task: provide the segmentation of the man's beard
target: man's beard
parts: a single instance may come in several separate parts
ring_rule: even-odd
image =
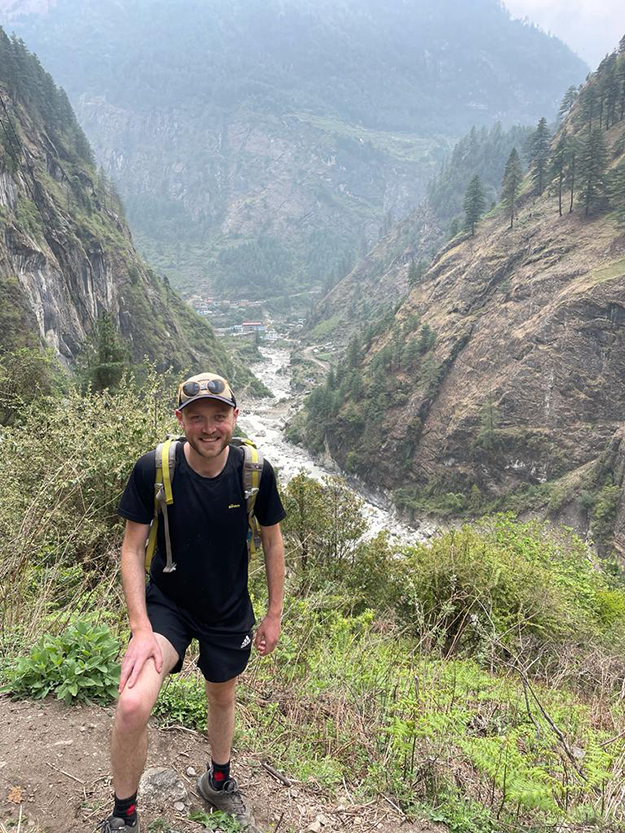
[[[223,438],[214,444],[211,449],[207,448],[200,442],[187,438],[187,440],[195,452],[201,457],[211,459],[217,457],[225,450],[229,443],[229,438]]]

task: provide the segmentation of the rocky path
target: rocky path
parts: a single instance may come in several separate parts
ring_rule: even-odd
[[[109,812],[111,793],[108,758],[109,733],[113,714],[113,707],[69,706],[49,698],[43,701],[11,701],[6,695],[0,698],[0,832],[65,833],[69,830],[94,831],[98,820]],[[395,833],[433,833],[442,828],[426,823],[409,823],[383,798],[364,805],[357,804],[347,795],[327,796],[316,785],[293,782],[288,786],[275,779],[264,767],[261,760],[234,755],[236,775],[264,833],[334,833],[340,831]],[[151,721],[148,771],[144,777],[140,801],[143,833],[183,833],[205,829],[202,824],[189,819],[190,812],[209,809],[195,791],[195,776],[206,767],[207,745],[204,735],[180,728],[166,729]]]

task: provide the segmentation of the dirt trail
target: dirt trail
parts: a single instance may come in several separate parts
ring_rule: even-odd
[[[94,831],[98,820],[108,814],[111,797],[108,756],[109,732],[113,714],[113,707],[69,706],[49,698],[43,701],[14,701],[0,695],[0,830],[11,829],[36,833],[65,833],[69,830]],[[305,833],[320,816],[325,824],[320,823],[323,833],[342,831],[393,833],[433,833],[441,827],[426,823],[408,823],[383,799],[364,806],[355,805],[347,795],[338,797],[330,806],[324,800],[325,796],[311,787],[294,782],[290,788],[275,780],[262,766],[260,761],[234,755],[235,774],[256,815],[259,826],[267,833]],[[187,774],[189,766],[201,774],[205,766],[207,755],[206,739],[200,734],[189,730],[160,728],[151,720],[148,766],[171,767],[186,783],[193,810],[208,810],[195,791],[195,777]],[[172,832],[201,831],[204,826],[181,815],[171,806],[141,809],[143,833],[148,833],[148,826],[158,819],[165,821]],[[163,830],[163,826],[153,826],[153,830]]]

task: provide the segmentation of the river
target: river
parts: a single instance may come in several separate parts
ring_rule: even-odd
[[[288,441],[284,434],[286,423],[302,406],[302,397],[294,395],[291,389],[291,379],[289,350],[285,348],[264,346],[260,348],[264,360],[251,366],[251,370],[272,392],[272,398],[258,399],[250,398],[242,402],[240,424],[243,429],[275,467],[279,469],[281,483],[285,484],[302,469],[310,477],[320,481],[323,477],[341,472],[328,470],[314,460],[307,450]],[[410,544],[429,539],[436,529],[429,524],[421,524],[417,530],[399,520],[388,499],[383,496],[376,496],[351,478],[346,478],[347,485],[363,502],[363,513],[369,525],[368,538],[383,529],[388,529],[395,544],[405,543]]]

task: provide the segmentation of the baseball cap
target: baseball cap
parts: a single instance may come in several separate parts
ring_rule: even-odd
[[[217,400],[236,408],[236,402],[234,394],[227,380],[223,377],[210,373],[202,373],[189,378],[180,384],[178,389],[177,406],[179,411],[191,403],[206,398]]]

